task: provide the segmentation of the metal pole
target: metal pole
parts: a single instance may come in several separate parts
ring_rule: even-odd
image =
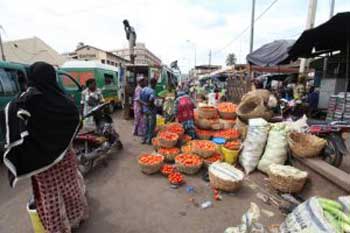
[[[209,66],[211,66],[211,59],[212,53],[210,48],[209,55]]]
[[[315,18],[317,5],[317,0],[309,0],[308,12],[306,24],[305,30],[306,30],[310,29],[314,27]],[[304,73],[305,71],[305,67],[307,64],[307,59],[301,59],[300,70],[299,68],[299,73]]]
[[[6,58],[4,52],[2,39],[1,35],[1,31],[0,33],[0,44],[1,56],[3,61],[6,61]],[[1,25],[0,24],[0,29],[3,29]]]
[[[324,58],[323,69],[323,73],[322,78],[326,78],[327,73],[328,69],[328,57],[326,57]],[[334,13],[335,0],[331,0],[330,7],[330,13],[329,18],[332,18]]]
[[[331,0],[330,7],[330,14],[329,18],[332,18],[334,14],[335,0]]]
[[[255,13],[255,0],[252,0],[252,6],[251,21],[251,25],[250,30],[251,28],[250,35],[250,52],[251,54],[253,50],[254,38],[254,29]]]

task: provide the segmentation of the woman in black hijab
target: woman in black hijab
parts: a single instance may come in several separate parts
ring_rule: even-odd
[[[83,192],[83,188],[80,184],[75,155],[70,149],[70,145],[79,127],[79,112],[73,101],[71,101],[59,87],[56,80],[56,70],[50,65],[43,62],[36,62],[30,68],[28,89],[18,97],[7,105],[5,110],[6,128],[6,150],[4,156],[4,162],[9,170],[11,187],[15,185],[18,180],[28,177],[32,178],[33,191],[38,213],[45,229],[48,233],[55,232],[71,232],[72,227],[79,225],[80,221],[87,217],[87,203]]]

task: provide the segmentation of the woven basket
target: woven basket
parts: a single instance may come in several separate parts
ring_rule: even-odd
[[[269,110],[265,107],[263,99],[259,97],[255,96],[252,96],[247,98],[242,102],[240,103],[237,109],[237,115],[242,119],[246,121],[253,118],[263,118],[268,121],[272,118],[273,112]]]
[[[224,119],[235,119],[236,115],[236,112],[226,112],[218,111],[221,118]]]
[[[214,107],[210,107],[204,106],[205,107],[200,107],[198,108],[198,112],[199,118],[209,119],[216,118],[217,118],[217,111]]]
[[[207,158],[211,156],[216,152],[217,148],[215,146],[215,149],[213,150],[205,150],[198,145],[199,144],[194,143],[192,147],[192,152],[198,155],[203,158]],[[214,144],[216,146],[215,143],[211,142],[212,141],[205,140],[209,142],[208,143]]]
[[[318,156],[321,152],[327,143],[325,139],[320,138],[314,135],[295,132],[291,132],[288,136],[288,143],[293,155],[297,157],[304,158],[309,158]]]
[[[209,168],[209,177],[210,183],[213,188],[228,192],[234,192],[238,190],[241,186],[243,179],[244,175],[242,171],[236,170],[242,173],[242,179],[236,180],[234,181],[230,180],[226,180],[222,179],[211,172]]]
[[[221,128],[226,129],[233,128],[235,125],[235,121],[231,120],[220,119],[220,123],[221,123],[223,127]]]
[[[215,123],[211,125],[211,129],[215,130],[219,130],[223,129],[223,124],[219,122],[217,123]]]
[[[210,161],[209,161],[205,159],[203,161],[203,166],[207,168],[212,164],[215,163]],[[218,160],[219,162],[223,161],[223,157],[222,155],[220,160]]]
[[[197,118],[199,119],[195,119],[195,124],[198,128],[203,129],[211,129],[211,122],[207,119],[201,118]]]
[[[142,156],[141,154],[138,158],[138,163],[140,168],[142,172],[148,175],[156,173],[160,171],[160,170],[163,165],[164,158],[162,155],[163,159],[160,163],[151,165],[144,164],[139,162],[139,158]]]
[[[162,137],[158,137],[159,139],[159,143],[160,147],[170,148],[175,146],[176,145],[179,138],[178,134],[174,133],[167,132],[169,133],[167,134],[173,134],[175,138],[174,140],[169,140]],[[176,138],[175,136],[176,134]]]
[[[281,174],[277,172],[274,172],[273,169],[269,169],[268,173],[270,182],[273,188],[282,192],[287,193],[297,193],[301,192],[306,182],[308,174],[305,171],[306,175],[302,177],[297,177],[290,175]],[[268,168],[271,168],[271,166],[275,166],[288,167],[290,166],[286,166],[273,164]]]
[[[180,154],[181,151],[180,150],[176,153],[162,153],[161,150],[159,150],[158,153],[162,155],[163,157],[164,155],[164,160],[167,162],[174,162],[175,157],[179,154]],[[162,148],[158,148],[160,149]]]
[[[176,167],[178,171],[185,174],[192,175],[198,173],[201,168],[203,163],[199,164],[201,165],[195,166],[186,166],[181,163],[179,163],[179,162],[175,160]]]

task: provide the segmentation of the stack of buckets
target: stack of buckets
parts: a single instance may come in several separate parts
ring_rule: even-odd
[[[238,158],[239,150],[231,150],[224,147],[224,145],[226,142],[227,141],[223,138],[216,137],[211,140],[218,145],[218,151],[223,155],[224,159],[225,162],[231,164],[235,164]]]

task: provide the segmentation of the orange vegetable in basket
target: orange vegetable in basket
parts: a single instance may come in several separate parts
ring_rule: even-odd
[[[155,136],[152,140],[152,145],[155,146],[160,146],[159,139],[156,137]]]
[[[176,168],[172,165],[167,164],[165,165],[161,168],[161,172],[162,174],[167,176],[172,173],[176,171]]]
[[[232,103],[228,102],[222,102],[224,103],[219,103],[218,106],[218,110],[221,112],[226,112],[231,113],[236,111],[236,105]]]
[[[239,131],[236,129],[225,129],[223,130],[219,130],[215,132],[213,136],[215,137],[219,137],[227,139],[237,139],[240,135]]]
[[[177,140],[179,136],[175,133],[170,132],[166,131],[161,131],[158,135],[158,137],[169,141],[173,141]]]
[[[202,162],[201,158],[199,156],[192,154],[184,153],[175,157],[175,161],[184,165],[185,166],[199,166]]]
[[[196,130],[195,128],[196,134],[206,136],[212,136],[213,131],[209,130],[204,130],[196,128]]]
[[[182,145],[181,151],[184,153],[191,153],[192,151],[192,146],[188,144],[183,146]]]
[[[180,184],[184,182],[184,180],[182,174],[178,172],[171,172],[173,173],[169,174],[168,179],[171,184]]]
[[[240,145],[241,145],[240,141],[236,140],[228,142],[227,141],[224,145],[224,147],[230,150],[238,150],[240,149]]]
[[[215,151],[216,149],[216,144],[210,141],[206,140],[199,140],[195,142],[195,144],[196,148],[200,148],[205,151]]]
[[[158,164],[164,160],[164,157],[160,155],[148,154],[144,154],[142,155],[141,155],[139,159],[139,163],[149,165],[153,165]]]
[[[165,126],[165,131],[172,132],[170,133],[175,133],[180,136],[182,136],[184,132],[184,130],[182,126],[182,124],[178,123],[170,123],[166,125]]]
[[[184,135],[183,135],[182,139],[184,142],[188,142],[192,140],[192,137],[186,134]]]
[[[169,155],[178,154],[180,153],[180,149],[175,147],[171,148],[160,148],[158,149],[158,153],[159,153],[163,155]]]
[[[209,163],[213,163],[217,161],[220,161],[222,158],[221,154],[216,152],[217,153],[215,153],[211,156],[205,159],[205,162]]]

